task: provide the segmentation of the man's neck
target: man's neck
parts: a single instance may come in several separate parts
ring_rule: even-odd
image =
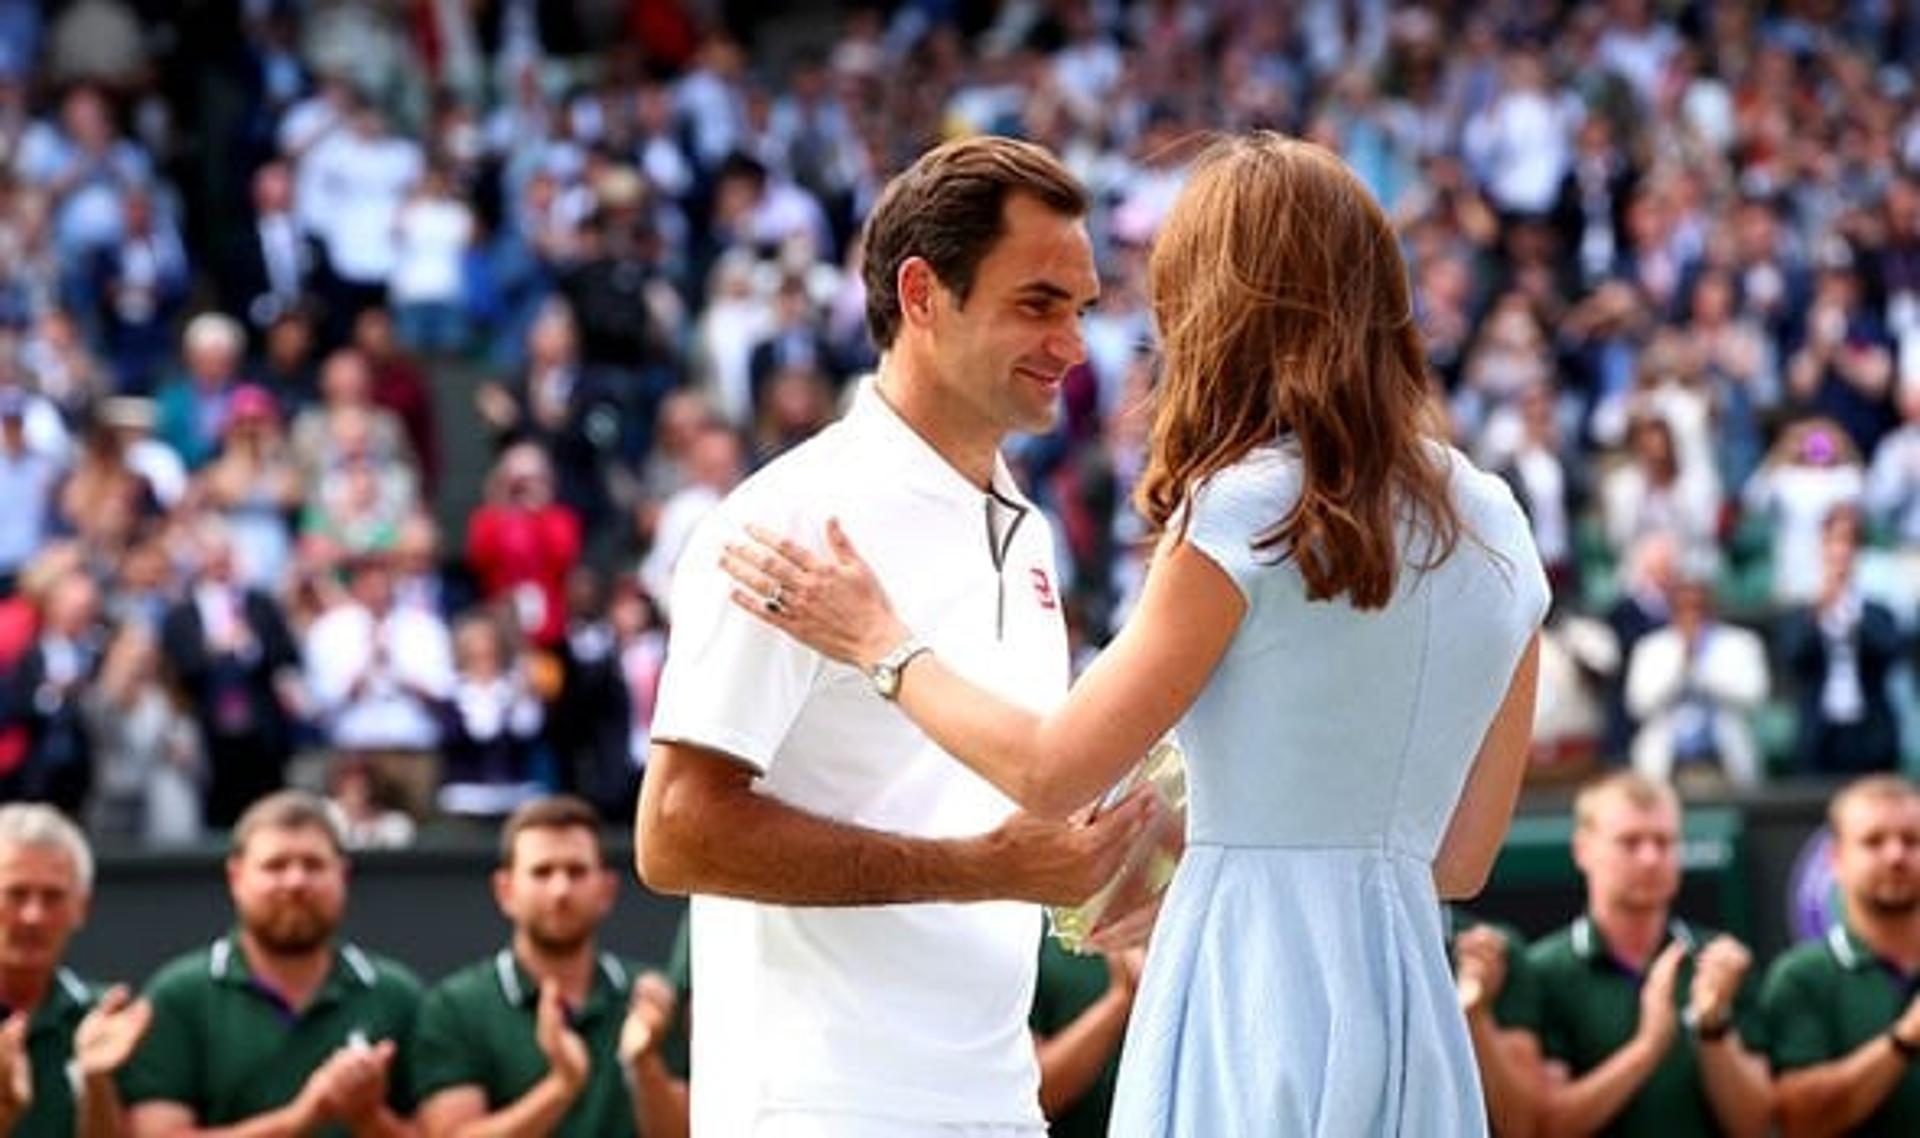
[[[516,959],[538,985],[550,980],[557,982],[564,997],[576,1008],[584,1003],[593,986],[593,972],[596,961],[596,945],[591,937],[575,949],[565,953],[551,953],[540,948],[524,932],[516,931],[511,945]]]
[[[890,358],[883,361],[875,384],[875,393],[918,435],[968,482],[984,490],[990,486],[1001,436],[969,423],[963,412],[957,412],[942,399],[935,384],[911,378],[913,367],[907,360]]]
[[[279,996],[288,1007],[297,1011],[304,1010],[318,993],[333,966],[334,947],[331,941],[306,953],[292,955],[269,952],[252,934],[243,931],[237,943],[250,972],[256,981]]]
[[[1920,909],[1894,915],[1880,915],[1862,906],[1848,905],[1847,922],[1852,931],[1878,957],[1893,964],[1909,976],[1920,973]]]
[[[1645,971],[1667,937],[1670,913],[1666,908],[1649,909],[1614,906],[1592,905],[1591,910],[1593,922],[1607,951],[1619,961],[1639,971]]]
[[[10,1012],[26,1012],[31,1015],[44,1000],[53,983],[53,973],[49,971],[22,969],[0,970],[0,1003]]]

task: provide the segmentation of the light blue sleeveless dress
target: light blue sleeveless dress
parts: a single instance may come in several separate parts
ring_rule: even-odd
[[[1158,921],[1127,1038],[1110,1133],[1116,1138],[1345,1138],[1485,1135],[1482,1094],[1450,975],[1431,867],[1473,759],[1547,602],[1547,587],[1526,521],[1505,484],[1447,450],[1453,496],[1469,531],[1438,569],[1400,572],[1396,595],[1384,609],[1362,612],[1343,601],[1309,603],[1293,563],[1253,550],[1252,540],[1282,517],[1298,493],[1298,458],[1285,446],[1264,448],[1215,477],[1195,496],[1189,540],[1231,574],[1250,606],[1224,658],[1177,731],[1189,764],[1189,846]],[[1418,560],[1423,546],[1403,532],[1403,561]]]

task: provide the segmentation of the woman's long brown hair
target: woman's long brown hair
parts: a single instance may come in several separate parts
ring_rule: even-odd
[[[1346,597],[1359,609],[1384,607],[1395,589],[1400,522],[1413,519],[1426,547],[1416,567],[1436,566],[1454,551],[1463,526],[1448,489],[1447,459],[1425,440],[1437,434],[1406,271],[1391,225],[1367,191],[1336,157],[1318,147],[1265,132],[1216,142],[1201,156],[1151,250],[1148,279],[1163,352],[1148,466],[1136,491],[1136,505],[1157,529],[1164,529],[1207,479],[1259,447],[1289,437],[1300,455],[1302,484],[1297,502],[1254,542],[1261,551],[1280,549],[1297,563],[1311,600]]]

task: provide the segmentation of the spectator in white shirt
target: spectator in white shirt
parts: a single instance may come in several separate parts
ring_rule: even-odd
[[[1766,514],[1773,526],[1772,561],[1774,599],[1785,604],[1805,604],[1817,599],[1823,575],[1820,530],[1824,520],[1837,505],[1860,503],[1865,491],[1865,471],[1853,443],[1834,421],[1823,419],[1806,419],[1792,425],[1781,436],[1761,468],[1750,478],[1744,493],[1746,509]]]
[[[1504,212],[1544,216],[1552,208],[1572,160],[1571,137],[1577,114],[1549,84],[1545,64],[1537,54],[1522,51],[1508,57],[1503,91],[1486,110],[1467,122],[1463,148],[1494,202]]]
[[[471,208],[456,194],[444,168],[430,167],[396,217],[397,258],[390,281],[390,294],[400,341],[413,351],[427,353],[453,353],[463,348],[466,339],[464,261],[476,228]]]
[[[431,810],[439,782],[441,728],[435,707],[452,693],[454,677],[449,631],[437,615],[414,606],[395,606],[392,570],[383,556],[360,555],[350,563],[349,599],[320,616],[307,631],[304,654],[311,693],[330,746],[364,755],[378,778],[390,786],[414,818],[425,818]]]
[[[1683,569],[1670,594],[1671,623],[1639,640],[1628,661],[1625,698],[1629,712],[1643,723],[1630,749],[1633,766],[1645,776],[1686,786],[1757,786],[1762,776],[1759,752],[1748,717],[1767,699],[1770,681],[1765,646],[1757,633],[1715,619],[1711,571],[1696,563]]]
[[[375,108],[362,106],[350,113],[346,130],[327,135],[306,160],[317,168],[315,178],[323,224],[321,232],[340,289],[333,302],[347,309],[337,316],[348,321],[362,309],[381,302],[400,258],[396,221],[403,201],[421,175],[423,160],[418,144],[390,132],[385,116]]]

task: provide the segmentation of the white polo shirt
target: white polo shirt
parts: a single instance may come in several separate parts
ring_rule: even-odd
[[[655,737],[724,751],[760,772],[759,791],[826,818],[906,835],[949,838],[986,832],[1014,810],[1011,801],[933,744],[857,670],[827,661],[729,603],[730,582],[717,567],[721,547],[753,521],[823,550],[825,521],[835,516],[885,584],[896,611],[952,668],[1010,700],[1044,711],[1065,697],[1069,658],[1048,524],[998,463],[992,493],[968,483],[868,386],[847,416],[740,485],[693,535],[674,579],[672,634],[652,730]],[[693,902],[693,968],[700,1012],[692,1065],[694,1133],[715,1138],[750,1136],[757,1120],[785,1111],[852,1114],[906,1122],[1040,1126],[1037,1067],[1027,1026],[1041,917],[1036,906],[1006,902],[803,909],[697,896]]]

